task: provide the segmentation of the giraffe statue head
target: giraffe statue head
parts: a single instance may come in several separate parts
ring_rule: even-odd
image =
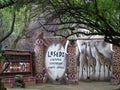
[[[86,42],[83,42],[81,45],[81,53],[84,54],[86,53],[86,49],[87,47]]]
[[[35,39],[35,41],[34,45],[35,45],[39,46],[43,44],[43,33],[41,32],[37,32],[34,39]]]
[[[43,37],[43,33],[41,32],[37,32],[35,36],[35,39],[42,39]]]

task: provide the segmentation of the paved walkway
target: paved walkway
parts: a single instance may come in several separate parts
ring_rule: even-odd
[[[70,85],[60,85],[46,84],[41,84],[33,86],[26,87],[25,89],[15,88],[7,88],[7,90],[116,90],[114,89],[118,86],[116,85],[111,85],[110,82],[79,82],[79,84],[78,85],[74,85],[68,84]]]

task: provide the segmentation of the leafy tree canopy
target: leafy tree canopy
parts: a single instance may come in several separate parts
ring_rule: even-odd
[[[25,5],[32,3],[32,5],[38,5],[37,6],[38,8],[42,8],[42,9],[44,13],[42,14],[49,14],[44,12],[50,12],[51,15],[43,25],[60,25],[59,31],[60,30],[69,30],[70,33],[66,36],[64,37],[68,37],[71,35],[76,34],[76,32],[74,32],[74,28],[77,27],[79,27],[86,28],[81,26],[81,24],[83,24],[88,27],[91,33],[85,33],[83,34],[90,35],[104,35],[105,37],[105,41],[108,42],[112,43],[116,45],[120,46],[120,9],[120,0],[0,0],[0,9],[2,9],[6,7],[14,6],[18,10]],[[56,22],[52,23],[54,22],[50,23],[52,22],[50,21],[58,18],[59,22],[56,20]],[[79,31],[78,33],[84,33]],[[36,12],[34,12],[37,14],[40,14]],[[54,33],[56,34],[55,31]],[[36,6],[32,6],[34,7]],[[63,34],[62,36],[64,36]],[[72,26],[74,27],[71,27]]]

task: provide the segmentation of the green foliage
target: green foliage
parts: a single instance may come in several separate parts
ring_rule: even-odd
[[[67,16],[67,19],[70,18],[69,22],[73,21],[71,20],[77,20],[73,22],[77,22],[84,23],[93,28],[94,26],[95,28],[95,25],[93,26],[90,24],[97,24],[100,26],[95,29],[99,28],[97,29],[101,28],[100,29],[108,28],[108,23],[115,29],[113,30],[120,31],[120,8],[119,10],[120,4],[120,0],[88,0],[90,1],[86,0],[66,0],[68,1],[60,0],[50,0],[53,2],[54,6],[58,6],[54,9],[56,9],[56,11],[63,9],[67,9],[65,10],[67,11],[62,14],[61,12],[62,16],[64,13],[65,19]],[[65,20],[66,22],[66,19]]]
[[[3,23],[2,21],[3,25],[2,28],[1,26],[2,30],[4,30],[6,32],[10,30],[12,19],[12,15],[15,10],[11,8],[7,8],[0,10],[0,12],[1,12],[3,17],[2,18]],[[14,29],[14,33],[18,34],[16,35],[20,34],[24,27],[25,21],[25,16],[24,15],[26,7],[22,7],[24,8],[18,9],[20,10],[16,12],[16,19],[15,23],[16,21]]]
[[[3,17],[2,16],[2,20],[3,26],[1,28],[3,29],[1,30],[8,31],[9,31],[9,29],[11,25],[12,18],[12,14],[10,13],[8,8],[6,9],[2,9],[0,12],[1,12]]]
[[[106,38],[109,39],[110,43],[112,41],[116,43],[118,40],[120,41],[120,4],[120,0],[0,0],[0,8],[4,8],[10,6],[14,7],[15,9],[12,11],[16,10],[19,12],[18,16],[16,21],[18,22],[16,26],[17,34],[22,29],[21,27],[23,26],[21,22],[23,22],[22,19],[23,18],[22,13],[20,13],[23,9],[24,12],[24,7],[25,7],[31,3],[33,4],[31,5],[37,5],[40,11],[36,11],[34,16],[38,16],[38,18],[41,14],[41,10],[43,10],[43,14],[46,14],[46,12],[51,11],[49,12],[54,11],[55,13],[52,13],[53,15],[52,19],[48,19],[51,20],[52,20],[56,18],[60,18],[61,22],[60,24],[62,25],[61,27],[67,26],[62,24],[68,24],[72,22],[74,24],[83,24],[91,28],[93,34],[98,34],[102,35],[101,34],[105,35]],[[37,6],[32,6],[35,7]],[[9,27],[9,22],[8,25]],[[17,28],[19,27],[20,29]],[[54,14],[56,13],[56,15]]]

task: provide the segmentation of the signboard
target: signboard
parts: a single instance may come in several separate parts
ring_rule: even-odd
[[[47,72],[49,76],[52,80],[56,80],[56,81],[62,78],[65,72],[66,68],[66,61],[65,50],[62,44],[59,43],[57,44],[54,43],[50,45],[47,50],[45,58],[45,64]]]

